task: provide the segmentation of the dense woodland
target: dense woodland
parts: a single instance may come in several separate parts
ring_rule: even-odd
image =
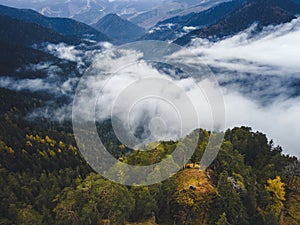
[[[283,155],[281,147],[275,145],[262,133],[254,132],[248,127],[241,127],[226,131],[224,140],[217,158],[206,171],[200,171],[198,165],[211,133],[205,130],[196,130],[200,135],[198,146],[188,166],[169,179],[161,183],[143,187],[127,187],[107,180],[94,172],[81,156],[76,146],[70,123],[60,124],[41,119],[34,121],[23,118],[27,112],[43,104],[43,100],[31,96],[25,93],[17,93],[1,89],[0,100],[1,105],[0,134],[0,177],[1,181],[0,224],[71,224],[181,224],[241,225],[252,224],[282,224],[295,225],[300,223],[300,182],[299,175],[300,165],[296,158]],[[103,123],[99,133],[105,132],[108,146],[116,157],[121,157],[124,162],[137,165],[148,165],[170,156],[175,147],[182,143],[175,141],[162,142],[150,152],[142,151],[130,152],[117,142],[108,123]]]

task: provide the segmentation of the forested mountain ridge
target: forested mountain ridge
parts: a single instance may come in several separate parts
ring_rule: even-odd
[[[223,220],[230,224],[297,224],[300,218],[299,209],[299,202],[293,199],[299,199],[299,163],[296,158],[283,155],[281,147],[275,146],[262,133],[254,132],[249,127],[241,127],[226,131],[225,138],[217,158],[205,173],[198,170],[197,164],[200,160],[208,141],[208,137],[213,134],[204,130],[198,130],[200,137],[197,149],[190,161],[191,165],[181,171],[176,175],[161,183],[146,187],[127,187],[113,183],[95,174],[82,157],[76,146],[71,127],[68,123],[62,124],[50,123],[45,120],[28,121],[22,117],[33,108],[43,106],[43,100],[33,96],[29,93],[17,93],[1,89],[0,96],[1,109],[0,136],[0,149],[1,209],[0,220],[2,224],[102,224],[108,220],[113,224],[125,224],[129,222],[142,222],[148,220],[154,216],[157,224],[185,224],[188,220],[192,224],[223,224]],[[179,143],[176,140],[162,143],[150,152],[144,151],[137,151],[122,156],[122,161],[130,164],[141,165],[157,162],[170,155]],[[115,142],[114,147],[122,152],[124,147]],[[156,176],[160,173],[158,169]]]

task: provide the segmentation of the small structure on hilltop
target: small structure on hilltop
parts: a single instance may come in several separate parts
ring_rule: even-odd
[[[192,185],[191,184],[189,188],[194,191],[196,191],[198,189],[194,186]]]
[[[196,163],[191,163],[189,164],[185,164],[183,168],[184,169],[200,169],[200,165]]]

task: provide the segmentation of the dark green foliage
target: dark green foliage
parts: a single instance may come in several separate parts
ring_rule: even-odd
[[[154,215],[158,213],[158,207],[157,203],[161,196],[161,191],[160,186],[151,186],[149,187],[132,187],[130,191],[134,194],[133,195],[135,200],[135,208],[132,213],[131,217],[133,222],[134,221],[142,221],[146,218],[150,218],[154,213]]]
[[[227,213],[222,213],[224,214],[220,215],[220,217],[216,224],[217,225],[230,225],[230,224],[227,219],[226,214]]]
[[[54,210],[56,214],[56,224],[102,224],[104,219],[108,219],[113,224],[124,224],[129,217],[134,208],[135,201],[132,195],[126,187],[111,182],[103,179],[101,176],[92,173],[79,185],[74,189],[67,187],[57,197],[57,201],[58,203]]]
[[[219,195],[220,195],[220,206],[225,212],[230,223],[233,224],[248,224],[247,219],[247,215],[239,194],[235,191],[232,183],[227,172],[228,171],[225,171],[221,173],[217,186],[217,190]]]

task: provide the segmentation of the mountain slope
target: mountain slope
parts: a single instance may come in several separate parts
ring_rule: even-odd
[[[186,15],[182,16],[177,16],[160,22],[149,32],[141,39],[146,40],[173,40],[187,33],[188,31],[188,26],[190,29],[194,29],[210,25],[218,21],[226,15],[234,10],[242,4],[243,0],[236,0],[233,1],[222,3],[210,9],[197,13],[190,13]]]
[[[71,36],[66,36],[44,27],[34,23],[25,22],[20,20],[14,19],[10,17],[6,16],[0,16],[0,40],[12,43],[16,43],[20,45],[29,46],[33,44],[36,44],[44,42],[58,43],[63,42],[70,44],[79,44],[81,39]]]
[[[37,64],[43,61],[53,61],[58,60],[53,56],[48,54],[31,48],[18,45],[2,41],[0,41],[0,49],[1,47],[0,56],[0,75],[2,75],[15,74],[17,69],[22,65]]]
[[[291,9],[290,4],[295,4],[288,0],[285,0],[286,3],[283,8],[283,0],[253,0],[245,3],[239,8],[226,16],[220,21],[210,26],[206,27],[193,31],[186,35],[176,40],[175,43],[182,45],[184,45],[190,42],[192,38],[196,37],[205,38],[221,38],[226,36],[233,35],[246,29],[254,23],[258,23],[258,28],[269,25],[274,25],[288,22],[295,18],[292,12],[298,11],[297,7]],[[295,6],[299,6],[296,3]]]
[[[148,29],[151,28],[160,21],[177,16],[186,15],[193,12],[200,12],[208,9],[220,3],[226,1],[224,0],[181,0],[182,1],[174,0],[164,0],[162,3],[157,5],[157,6],[136,14],[137,15],[127,18],[132,22]]]
[[[115,14],[110,14],[100,19],[95,25],[94,23],[93,27],[107,35],[113,38],[119,42],[122,43],[133,41],[144,34],[145,34],[145,30],[142,28],[128,21],[123,19],[117,15]]]
[[[37,12],[33,10],[29,9],[18,9],[1,5],[0,6],[0,16],[8,16],[12,18],[24,21],[24,22],[35,23],[39,25],[53,30],[64,35],[74,36],[78,38],[83,39],[88,37],[96,41],[108,41],[109,39],[108,37],[100,32],[89,26],[80,22],[71,19],[63,18],[52,18],[44,16]]]
[[[300,12],[300,1],[296,2],[298,1],[288,0],[266,0],[269,1],[271,3],[278,5],[278,6],[287,11],[295,15],[295,14],[299,14]]]
[[[62,60],[48,53],[41,51],[28,47],[23,46],[2,41],[0,41],[0,77],[5,76],[17,78],[25,78],[30,79],[43,78],[47,77],[48,70],[50,71],[51,67],[60,69],[54,73],[60,74],[62,79],[73,73],[77,75],[76,64],[75,62],[71,62],[66,60]],[[39,69],[34,69],[35,65],[38,68],[38,65],[41,65]]]
[[[228,2],[222,3],[212,8],[202,12],[198,13],[197,13],[190,18],[185,25],[186,26],[204,26],[212,24],[216,22],[226,15],[234,10],[240,6],[244,1],[245,0],[235,0]]]

